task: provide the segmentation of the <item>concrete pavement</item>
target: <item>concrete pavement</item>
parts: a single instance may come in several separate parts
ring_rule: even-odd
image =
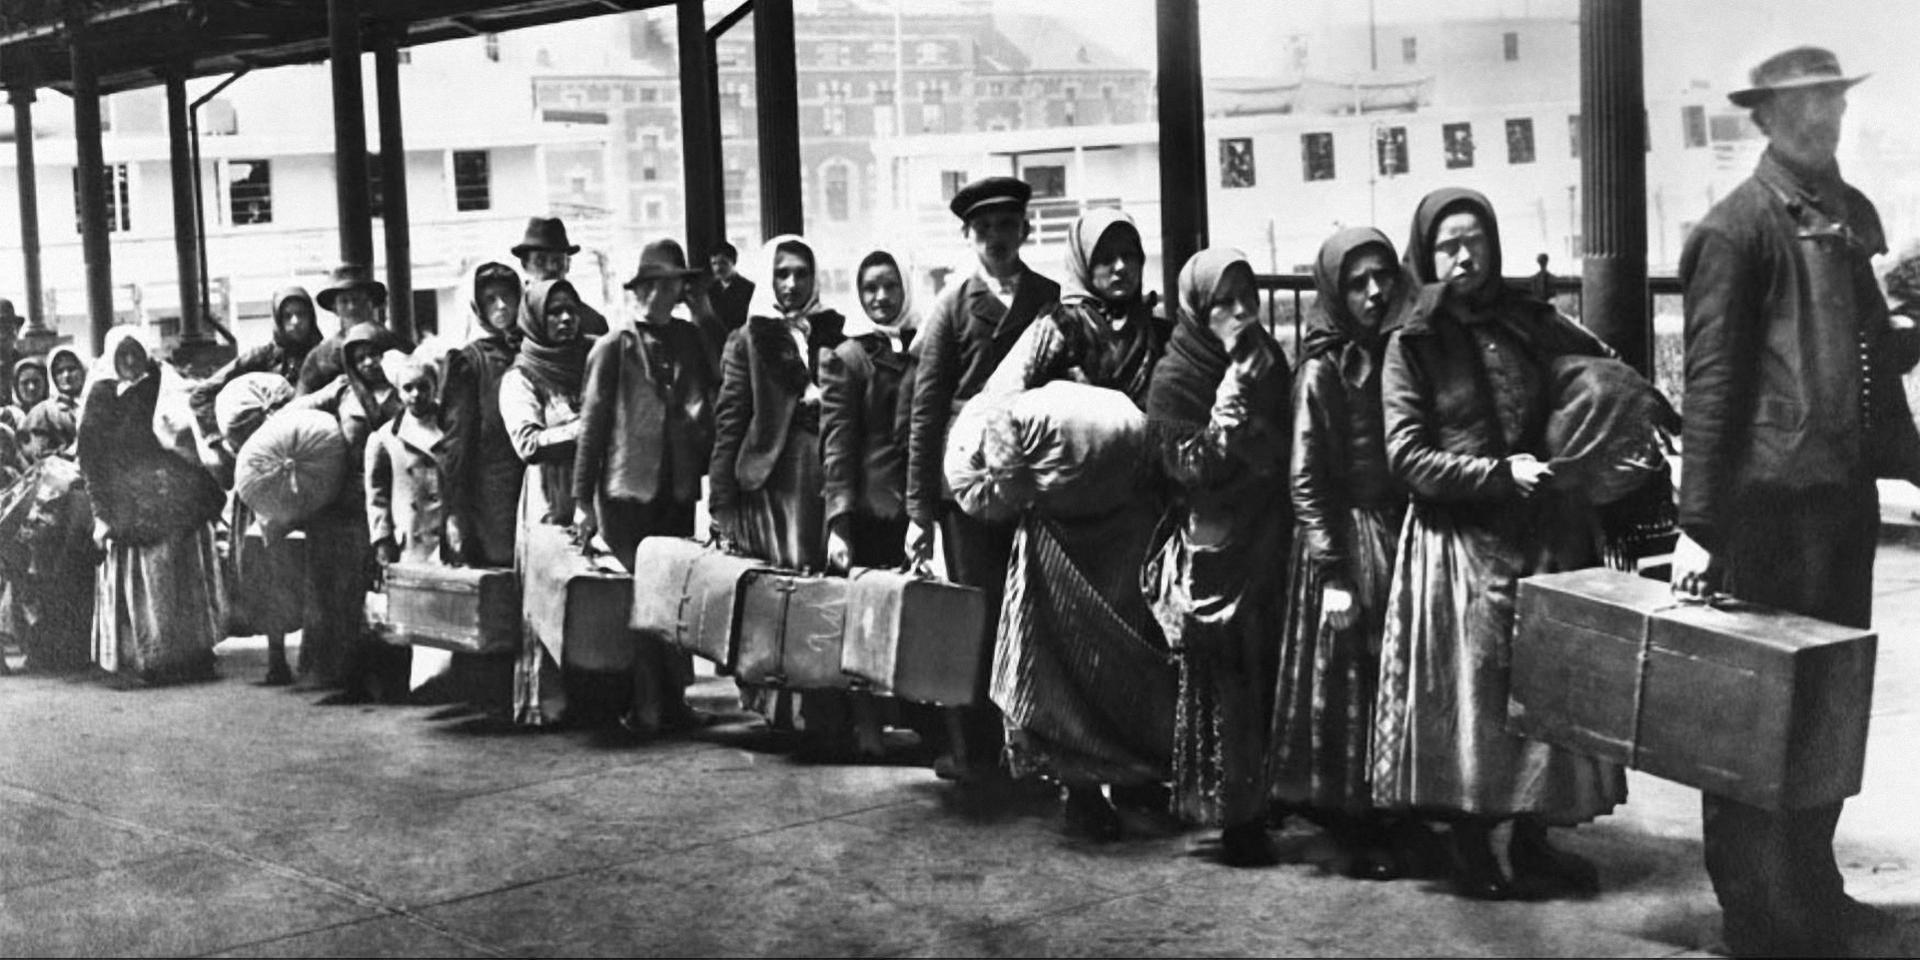
[[[779,954],[879,955],[1318,955],[1682,956],[1714,946],[1718,914],[1700,861],[1698,793],[1635,774],[1628,806],[1565,840],[1600,865],[1605,891],[1593,900],[1495,904],[1461,901],[1420,880],[1371,885],[1325,874],[1326,843],[1309,827],[1279,835],[1289,863],[1260,871],[1227,870],[1207,860],[1207,835],[1148,826],[1142,838],[1099,847],[1062,839],[1055,806],[1035,799],[974,804],[921,768],[803,766],[778,753],[743,717],[688,738],[627,745],[585,732],[513,734],[424,707],[314,707],[314,696],[255,686],[265,666],[257,641],[224,644],[218,683],[121,693],[88,682],[42,677],[0,677],[0,954],[434,956]],[[1837,844],[1851,892],[1904,921],[1876,946],[1890,955],[1920,955],[1920,835],[1911,817],[1920,777],[1920,549],[1883,546],[1876,582],[1881,642],[1865,791],[1848,805]],[[723,709],[732,684],[709,678],[695,690],[703,708]]]

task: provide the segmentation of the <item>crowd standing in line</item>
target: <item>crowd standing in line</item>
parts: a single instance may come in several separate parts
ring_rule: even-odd
[[[37,671],[94,667],[125,686],[208,678],[228,632],[269,635],[269,681],[328,691],[327,704],[393,699],[438,665],[380,641],[366,600],[393,563],[533,570],[560,549],[608,552],[629,570],[645,537],[692,537],[705,481],[715,543],[789,570],[928,567],[937,543],[952,581],[982,589],[989,605],[976,706],[942,709],[853,694],[741,686],[742,700],[819,761],[882,760],[887,721],[918,731],[940,776],[970,784],[1035,780],[1060,786],[1067,829],[1096,841],[1121,837],[1128,806],[1220,829],[1220,859],[1241,867],[1275,862],[1269,828],[1300,815],[1329,832],[1347,876],[1382,881],[1441,869],[1461,895],[1488,900],[1594,890],[1595,867],[1549,844],[1547,831],[1593,821],[1627,799],[1622,768],[1507,731],[1506,662],[1521,577],[1599,564],[1608,529],[1577,483],[1548,467],[1547,417],[1561,369],[1612,353],[1586,330],[1504,282],[1498,217],[1486,196],[1458,187],[1432,191],[1416,208],[1403,256],[1373,227],[1339,229],[1312,261],[1316,299],[1294,364],[1263,323],[1253,269],[1239,250],[1203,249],[1183,266],[1168,310],[1146,286],[1144,238],[1126,211],[1092,209],[1071,225],[1058,283],[1026,263],[1028,184],[994,176],[961,188],[950,204],[979,265],[919,312],[909,265],[880,247],[856,263],[857,314],[823,303],[819,252],[799,235],[772,237],[748,276],[729,244],[712,253],[710,282],[672,239],[648,244],[630,281],[627,318],[611,323],[565,279],[575,247],[559,219],[533,218],[509,263],[481,262],[468,281],[475,337],[454,349],[412,351],[379,321],[387,292],[364,265],[344,265],[317,297],[294,285],[273,294],[274,337],[189,387],[140,328],[116,327],[93,365],[68,347],[14,362],[0,421],[0,531],[20,546],[0,558],[0,624]],[[1771,141],[1758,170],[1693,232],[1685,253],[1688,412],[1675,589],[1717,589],[1862,628],[1870,622],[1875,476],[1920,477],[1920,440],[1897,384],[1920,354],[1911,319],[1890,317],[1869,263],[1886,245],[1871,203],[1841,180],[1832,156],[1849,79],[1828,52],[1801,47],[1764,62],[1739,94]],[[1840,806],[1782,814],[1706,797],[1707,860],[1736,954],[1837,951],[1836,922],[1880,922],[1842,890],[1830,843]],[[1120,495],[996,516],[962,510],[942,459],[970,409],[1009,489],[1038,485],[1009,406],[1039,391],[1142,423],[1139,470],[1099,479]],[[512,679],[510,722],[525,728],[617,718],[644,735],[695,727],[688,656],[652,647],[616,694],[570,681],[543,623],[527,616]],[[302,547],[222,489],[252,434],[297,413],[335,427],[347,453],[335,496],[300,524]],[[1505,868],[1490,846],[1500,824],[1512,823]],[[298,630],[298,671],[287,670],[281,638]],[[315,307],[338,321],[323,337]]]

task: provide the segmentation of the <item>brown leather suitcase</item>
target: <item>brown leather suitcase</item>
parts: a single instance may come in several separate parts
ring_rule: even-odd
[[[842,669],[842,650],[848,581],[837,577],[812,576],[759,568],[742,577],[734,673],[742,683],[799,690],[836,690],[849,688],[849,679]]]
[[[396,563],[386,567],[387,601],[386,621],[391,625],[391,642],[425,646],[468,654],[512,654],[520,649],[521,626],[520,583],[511,569],[442,566],[430,564]]]
[[[982,665],[981,647],[985,640],[986,605],[984,591],[899,571],[856,568],[849,575],[842,667],[856,686],[909,701],[962,707],[974,703]]]
[[[761,560],[732,554],[685,538],[651,537],[643,539],[636,551],[630,624],[637,631],[715,663],[725,672],[734,667],[741,581],[752,571],[771,569]]]
[[[633,592],[631,577],[612,555],[589,556],[572,542],[569,530],[558,526],[536,523],[525,534],[524,623],[561,667],[598,672],[625,672],[634,669],[639,641],[629,623]]]
[[[1665,584],[1605,568],[1525,578],[1520,584],[1516,633],[1511,652],[1510,726],[1515,732],[1763,808],[1795,809],[1835,802],[1860,791],[1871,702],[1876,634],[1746,603],[1679,604]]]

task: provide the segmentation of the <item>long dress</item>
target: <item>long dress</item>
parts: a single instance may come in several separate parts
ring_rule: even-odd
[[[1498,819],[1527,814],[1551,825],[1572,825],[1603,815],[1626,798],[1621,768],[1507,732],[1508,655],[1520,577],[1595,565],[1599,534],[1591,508],[1543,487],[1524,500],[1513,489],[1503,452],[1537,448],[1545,419],[1543,358],[1574,351],[1568,345],[1587,337],[1544,307],[1511,297],[1481,308],[1448,307],[1432,287],[1410,321],[1388,341],[1383,394],[1390,463],[1414,497],[1399,545],[1383,645],[1371,762],[1375,803],[1380,807],[1426,809]]]
[[[1148,604],[1139,579],[1163,508],[1159,489],[1142,489],[1123,506],[1103,516],[1065,520],[1027,512],[1016,530],[995,643],[991,695],[1005,716],[1007,765],[1015,777],[1046,776],[1071,786],[1164,783],[1170,772],[1176,678],[1163,633]],[[1029,326],[973,402],[980,403],[1065,378],[1118,391],[1143,407],[1149,378],[1165,344],[1165,335],[1140,303],[1116,327],[1093,299],[1067,294],[1058,312]]]
[[[224,598],[213,521],[220,499],[217,486],[204,473],[198,475],[212,493],[209,504],[156,504],[138,538],[130,535],[137,519],[117,505],[132,498],[110,495],[117,488],[140,483],[160,457],[185,459],[191,449],[191,425],[185,421],[161,424],[174,442],[163,447],[155,429],[163,377],[157,368],[124,392],[114,380],[96,382],[89,393],[80,427],[80,466],[89,490],[102,493],[93,500],[109,530],[106,554],[96,573],[93,643],[93,661],[104,670],[144,684],[203,678],[212,675],[214,647],[222,637]],[[194,502],[208,499],[183,491]]]
[[[538,524],[565,526],[572,522],[574,503],[572,494],[574,453],[579,427],[579,396],[565,393],[515,367],[501,375],[499,409],[515,448],[526,463],[516,514],[515,567],[524,574],[530,561],[528,531]],[[523,619],[523,650],[515,669],[513,721],[524,726],[542,726],[555,719],[550,714],[560,702],[559,671],[541,638],[538,625],[531,618]]]

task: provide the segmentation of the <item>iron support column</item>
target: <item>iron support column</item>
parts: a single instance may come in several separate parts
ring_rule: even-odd
[[[761,180],[762,239],[784,233],[804,233],[804,211],[798,119],[798,101],[793,0],[754,0],[753,21],[756,70],[757,122]]]
[[[23,339],[52,337],[45,313],[37,195],[37,174],[32,114],[35,92],[33,88],[22,86],[9,90],[9,102],[13,106],[19,212],[25,287],[24,293],[26,324],[20,335]]]
[[[1646,155],[1641,0],[1581,0],[1581,116],[1584,258],[1581,320],[1622,355],[1622,359],[1644,374],[1651,374],[1652,334],[1647,289]]]
[[[412,309],[411,247],[405,148],[399,71],[398,42],[403,26],[383,25],[373,39],[383,192],[383,222],[386,258],[388,298],[387,314],[389,327],[410,344],[417,339]]]
[[[165,79],[173,216],[173,227],[179,291],[180,326],[179,335],[182,349],[190,351],[211,340],[204,323],[204,306],[202,302],[194,166],[189,131],[189,113],[184,73],[169,72]]]
[[[362,51],[359,17],[360,0],[328,0],[329,29],[335,151],[335,169],[340,258],[343,263],[372,267],[373,258],[369,181],[366,160],[365,108],[360,64]]]
[[[704,0],[676,0],[681,110],[683,176],[686,210],[687,251],[690,265],[703,269],[711,252],[725,235],[723,186],[721,179],[721,147],[718,126],[714,123],[717,92],[713,84],[714,49],[706,33]]]
[[[102,144],[102,121],[98,81],[82,14],[77,4],[69,4],[70,66],[75,124],[77,179],[89,319],[90,345],[96,357],[103,351],[108,330],[114,324],[114,313],[104,155]]]
[[[1203,91],[1198,0],[1156,0],[1158,49],[1158,108],[1162,229],[1163,291],[1171,297],[1177,289],[1179,272],[1190,257],[1208,244],[1207,176],[1210,168],[1205,147]]]

